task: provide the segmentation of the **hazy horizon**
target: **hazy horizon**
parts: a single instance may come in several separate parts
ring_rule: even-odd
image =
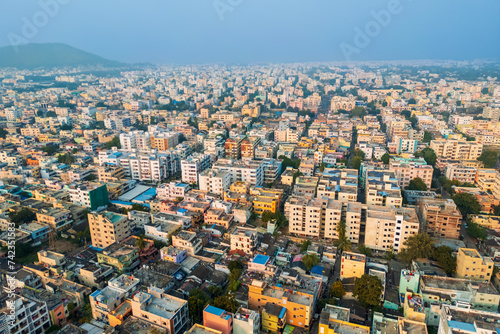
[[[104,3],[91,0],[80,2],[73,0],[42,0],[4,3],[0,16],[0,45],[11,45],[17,43],[63,43],[108,59],[131,63],[148,62],[155,64],[239,64],[354,61],[454,60],[497,59],[500,55],[500,45],[494,31],[500,31],[500,22],[495,18],[500,9],[500,2],[492,0],[477,2],[444,2],[400,0],[376,1],[316,1],[312,3],[296,0],[211,0],[174,2],[151,0],[145,3],[111,0]]]

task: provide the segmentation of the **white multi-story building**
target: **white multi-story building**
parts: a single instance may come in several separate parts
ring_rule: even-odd
[[[19,109],[15,107],[13,107],[5,109],[5,115],[8,121],[15,121],[20,118],[22,117],[22,111]]]
[[[208,169],[199,174],[199,190],[206,191],[223,196],[225,191],[229,189],[231,182],[231,177],[229,172],[221,170]]]
[[[106,185],[102,185],[97,183],[82,183],[78,184],[71,184],[68,189],[71,201],[75,204],[87,207],[94,211],[101,210],[107,208],[109,201],[107,189]]]
[[[158,199],[165,200],[173,200],[180,197],[184,197],[187,192],[191,189],[189,185],[190,184],[175,182],[171,182],[169,183],[165,183],[158,186],[156,190],[156,194]]]
[[[480,142],[466,141],[450,140],[441,139],[439,140],[431,140],[430,144],[430,148],[434,150],[438,158],[445,158],[459,160],[475,160],[481,155],[483,148],[483,144]]]
[[[245,252],[247,254],[252,254],[257,246],[257,240],[258,234],[255,229],[242,227],[238,227],[231,233],[230,237],[231,251],[238,250]]]
[[[263,161],[252,160],[238,161],[234,161],[230,159],[219,159],[213,166],[213,170],[221,170],[228,171],[231,176],[231,183],[238,181],[248,182],[250,185],[257,186],[261,186],[264,181],[264,165]]]
[[[181,161],[182,181],[188,183],[198,183],[198,176],[201,172],[210,167],[211,160],[209,155],[205,154],[196,153]]]
[[[15,296],[11,299],[6,300],[6,308],[4,308],[2,313],[11,314],[12,311],[15,316],[11,319],[8,315],[5,319],[9,331],[5,333],[44,333],[51,325],[51,318],[49,314],[46,302],[37,301],[18,295],[13,295]]]
[[[103,151],[99,152],[99,162],[100,166],[111,165],[118,166],[123,168],[125,177],[126,177],[136,180],[147,180],[160,182],[171,175],[178,172],[178,160],[176,155],[172,151],[168,151],[160,153],[152,153],[148,154],[144,153],[131,153],[115,150],[111,151]]]

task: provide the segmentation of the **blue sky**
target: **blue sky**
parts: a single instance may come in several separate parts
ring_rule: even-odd
[[[500,58],[500,0],[455,1],[443,0],[399,0],[398,14],[392,14],[386,24],[373,31],[368,44],[357,48],[354,40],[356,27],[363,31],[375,21],[372,11],[387,10],[393,0],[154,0],[57,0],[23,1],[3,0],[0,5],[0,45],[9,45],[13,36],[19,36],[30,42],[62,42],[110,59],[128,62],[177,63],[216,63],[290,62],[346,60],[340,44],[354,46],[358,50],[350,55],[351,60],[453,59]],[[42,11],[41,3],[61,2],[57,13],[40,24],[37,32],[25,38],[22,32],[24,20],[33,23],[36,15]]]

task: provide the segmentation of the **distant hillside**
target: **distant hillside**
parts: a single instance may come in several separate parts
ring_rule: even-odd
[[[101,57],[61,43],[34,44],[34,43],[18,46],[18,52],[11,46],[0,47],[0,67],[13,67],[27,69],[42,67],[49,68],[53,67],[78,66],[101,65],[107,67],[112,67],[123,66],[124,64],[116,61],[112,61]]]

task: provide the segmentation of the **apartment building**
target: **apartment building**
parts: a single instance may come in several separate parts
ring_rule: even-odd
[[[107,208],[109,202],[108,193],[106,185],[102,185],[97,183],[83,182],[85,183],[74,184],[70,185],[68,189],[69,194],[71,202],[77,205],[84,206],[89,208],[93,211],[100,210]]]
[[[469,280],[484,281],[490,281],[493,273],[494,263],[492,259],[483,257],[476,249],[466,248],[460,248],[458,252],[457,259],[457,277],[471,279]]]
[[[35,214],[39,223],[43,223],[49,225],[54,231],[58,232],[70,228],[73,224],[73,216],[71,211],[63,209],[55,208],[49,209],[43,209]]]
[[[108,281],[108,285],[101,289],[94,291],[89,297],[90,304],[92,311],[92,317],[99,321],[111,323],[109,316],[112,312],[122,305],[123,302],[132,295],[132,293],[138,289],[140,283],[140,279],[127,275],[121,275]]]
[[[185,231],[180,231],[179,233],[172,235],[172,246],[184,249],[186,250],[188,254],[192,256],[199,252],[202,248],[202,240],[198,238],[195,232]]]
[[[154,181],[159,182],[173,174],[178,173],[178,160],[176,154],[169,151],[161,153],[152,153],[148,154],[123,152],[115,150],[116,151],[103,151],[99,152],[99,166],[117,166],[123,168],[125,177],[142,181]]]
[[[231,214],[227,214],[224,209],[215,208],[211,208],[205,213],[204,220],[205,224],[209,226],[213,225],[213,224],[217,225],[222,226],[227,230],[231,225],[235,217]]]
[[[241,159],[246,160],[254,160],[255,158],[255,151],[257,147],[260,143],[262,138],[258,137],[247,137],[241,141],[241,149],[240,147],[241,153]]]
[[[365,246],[374,249],[386,251],[392,249],[397,253],[404,247],[404,243],[409,237],[418,233],[420,224],[416,211],[412,208],[403,208],[385,207],[369,205],[366,211],[365,236]]]
[[[319,180],[317,188],[317,198],[327,197],[344,202],[357,202],[358,175],[358,171],[354,169],[331,169],[325,168]]]
[[[257,242],[258,234],[255,229],[242,227],[236,227],[230,235],[230,245],[231,251],[241,251],[247,254],[252,254],[257,246]]]
[[[278,178],[281,174],[282,168],[282,161],[278,159],[270,158],[264,158],[263,160],[262,158],[263,180],[264,184],[267,184],[274,183]]]
[[[186,159],[181,160],[182,181],[190,184],[193,183],[198,183],[198,175],[203,171],[210,167],[211,161],[210,156],[205,154],[194,153]]]
[[[365,186],[366,204],[371,205],[390,206],[400,207],[402,204],[401,188],[398,184],[398,180],[395,176],[395,173],[390,171],[376,170],[367,170],[366,175]]]
[[[188,302],[184,300],[165,293],[164,293],[163,289],[155,287],[149,287],[147,292],[139,292],[134,295],[131,301],[132,305],[132,313],[133,317],[149,322],[162,327],[172,334],[182,334],[188,329],[189,323],[189,319]]]
[[[45,333],[51,325],[51,319],[46,302],[38,301],[17,294],[13,294],[13,296],[5,301],[6,307],[0,310],[0,314],[8,315],[13,314],[13,318],[7,316],[3,319],[4,323],[3,327],[9,328],[4,333]]]
[[[128,273],[140,265],[139,252],[139,248],[135,244],[131,245],[120,242],[115,242],[108,246],[103,249],[101,253],[97,253],[97,259],[99,264],[108,265],[113,267],[120,273]]]
[[[104,211],[99,213],[95,212],[88,213],[89,227],[92,241],[92,245],[97,248],[103,249],[116,242],[122,241],[123,240],[131,235],[131,230],[129,221],[127,216],[114,213],[112,212]]]
[[[259,312],[244,308],[240,307],[236,313],[233,319],[233,334],[259,334],[260,330],[261,318]]]
[[[434,150],[438,158],[444,158],[460,160],[475,160],[481,155],[483,148],[483,144],[479,142],[467,141],[463,141],[448,139],[442,139],[438,140],[431,140],[430,144],[430,148]]]
[[[175,148],[179,143],[179,132],[152,132],[150,138],[151,148],[160,151],[166,151]]]
[[[421,178],[426,185],[429,190],[431,187],[433,172],[433,167],[429,165],[422,159],[395,159],[391,159],[390,164],[390,171],[393,172],[398,181],[398,186],[403,189],[409,185],[410,181],[416,178]]]
[[[156,189],[156,195],[158,199],[163,200],[174,200],[178,198],[184,198],[186,194],[191,188],[189,184],[177,182],[172,182],[168,183],[163,183],[159,185]]]
[[[451,180],[457,180],[462,183],[466,183],[473,184],[476,178],[477,169],[473,167],[467,167],[461,164],[449,164],[444,168],[444,173],[447,178]]]
[[[122,150],[130,151],[134,149],[142,150],[146,150],[151,148],[151,137],[155,135],[139,130],[133,131],[126,133],[121,133],[119,137]]]
[[[199,188],[200,190],[209,192],[223,196],[224,192],[228,190],[231,184],[231,176],[229,172],[222,170],[211,169],[207,169],[199,174],[198,178],[199,180]]]
[[[418,211],[419,217],[423,227],[427,233],[434,237],[441,238],[450,238],[457,239],[459,236],[462,216],[460,212],[453,201],[454,200],[448,199],[420,198],[418,204],[419,208]]]
[[[453,333],[470,334],[480,333],[495,334],[498,330],[498,325],[500,322],[500,315],[496,312],[490,312],[479,310],[475,310],[463,305],[458,305],[454,306],[450,305],[443,305],[439,319],[438,333],[443,334],[455,334]]]
[[[98,180],[105,183],[110,182],[118,181],[124,178],[125,176],[124,171],[122,167],[112,166],[103,166],[97,168]]]
[[[343,252],[341,256],[341,269],[340,278],[342,279],[355,277],[358,278],[365,274],[366,259],[366,255],[350,252]]]
[[[263,185],[264,179],[264,171],[263,169],[264,165],[263,161],[252,160],[240,161],[234,161],[230,159],[219,159],[213,166],[213,170],[221,170],[229,172],[231,179],[231,183],[238,181],[248,182],[251,185],[255,186],[259,186]]]
[[[350,309],[341,307],[334,306],[327,304],[321,312],[319,320],[319,333],[326,334],[354,333],[359,334],[370,334],[370,327],[357,324],[350,322]]]
[[[226,139],[225,144],[225,157],[228,159],[238,160],[241,159],[241,147],[242,143],[245,138],[242,136],[238,136],[238,137]]]
[[[249,287],[248,296],[248,304],[250,309],[262,312],[268,303],[278,305],[286,308],[286,323],[295,326],[305,328],[309,327],[313,319],[315,300],[315,294],[314,290],[312,291],[294,287],[293,290],[282,284],[281,286],[272,286],[265,282],[254,279]],[[308,285],[317,284],[316,281],[310,281]]]

